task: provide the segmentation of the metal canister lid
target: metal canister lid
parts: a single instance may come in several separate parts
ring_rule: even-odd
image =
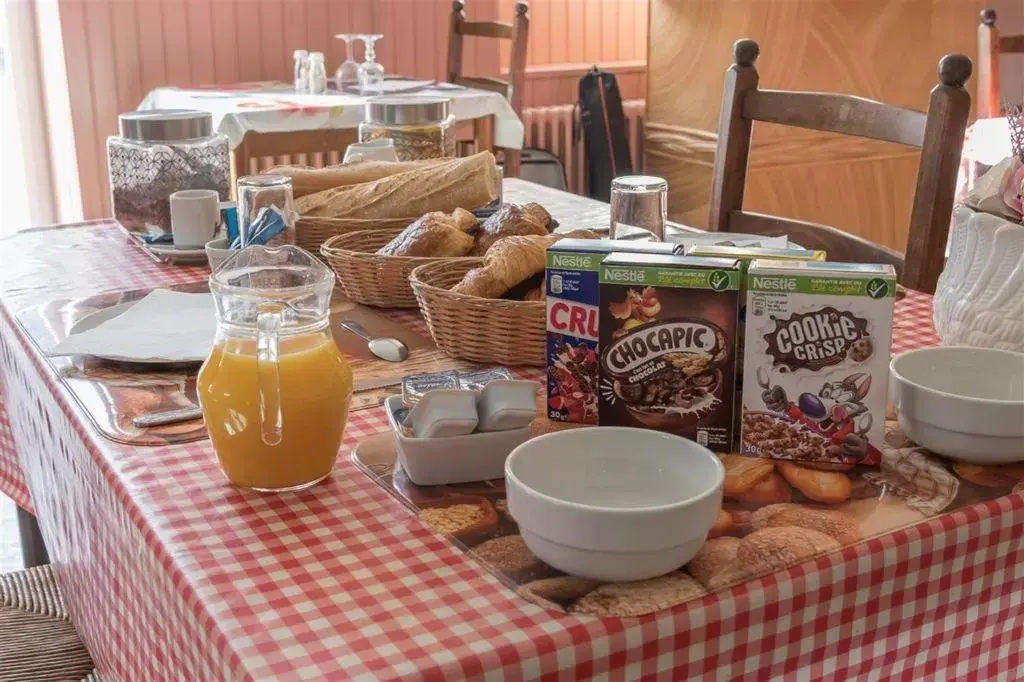
[[[119,116],[120,137],[137,141],[168,142],[188,140],[206,137],[213,133],[212,115],[208,112],[180,109],[159,109],[127,112]]]
[[[366,104],[365,117],[367,121],[389,125],[418,125],[443,122],[449,115],[449,100],[444,98],[420,97],[378,96],[368,100]]]

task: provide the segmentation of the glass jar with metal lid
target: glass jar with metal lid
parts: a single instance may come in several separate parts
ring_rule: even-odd
[[[364,120],[359,127],[359,142],[385,138],[392,140],[398,160],[403,161],[456,156],[454,118],[449,111],[449,99],[407,96],[377,96],[367,101]]]
[[[207,112],[187,110],[142,110],[119,115],[119,135],[109,137],[107,141],[109,183],[114,217],[129,230],[157,233],[171,231],[169,197],[175,191],[191,189],[213,189],[219,193],[221,201],[229,200],[230,149],[226,136],[213,131],[212,116]]]

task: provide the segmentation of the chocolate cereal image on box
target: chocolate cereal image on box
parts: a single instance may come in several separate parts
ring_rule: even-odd
[[[884,265],[756,260],[750,265],[747,281],[747,304],[741,453],[780,459],[856,464],[879,464],[881,457],[879,446],[884,434],[895,280],[894,268]]]
[[[622,253],[611,254],[603,263],[601,273],[599,414],[601,424],[651,428],[680,434],[718,451],[728,451],[732,446],[740,272],[736,260]]]

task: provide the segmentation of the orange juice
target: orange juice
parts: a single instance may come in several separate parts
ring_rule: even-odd
[[[278,358],[278,401],[271,400],[272,413],[266,419],[274,419],[278,403],[281,416],[280,442],[269,446],[261,434],[259,378],[255,338],[220,337],[199,373],[198,392],[206,423],[216,454],[225,473],[233,484],[246,488],[280,490],[314,483],[330,473],[340,446],[347,419],[353,383],[351,370],[327,331],[280,338]]]

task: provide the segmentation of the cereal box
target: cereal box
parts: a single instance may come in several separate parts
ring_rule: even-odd
[[[747,307],[741,448],[743,454],[783,459],[879,465],[881,457],[878,447],[884,434],[895,283],[895,269],[887,265],[757,260],[750,264],[747,282]]]
[[[734,432],[736,354],[738,322],[740,271],[737,260],[642,254],[616,253],[605,259],[601,269],[599,418],[601,424],[652,428],[682,435],[719,452],[731,450]]]
[[[610,240],[564,239],[548,248],[545,281],[547,312],[547,362],[548,417],[556,421],[597,424],[599,270],[603,259],[613,251],[633,251],[649,253],[671,254],[678,246],[668,243]]]

